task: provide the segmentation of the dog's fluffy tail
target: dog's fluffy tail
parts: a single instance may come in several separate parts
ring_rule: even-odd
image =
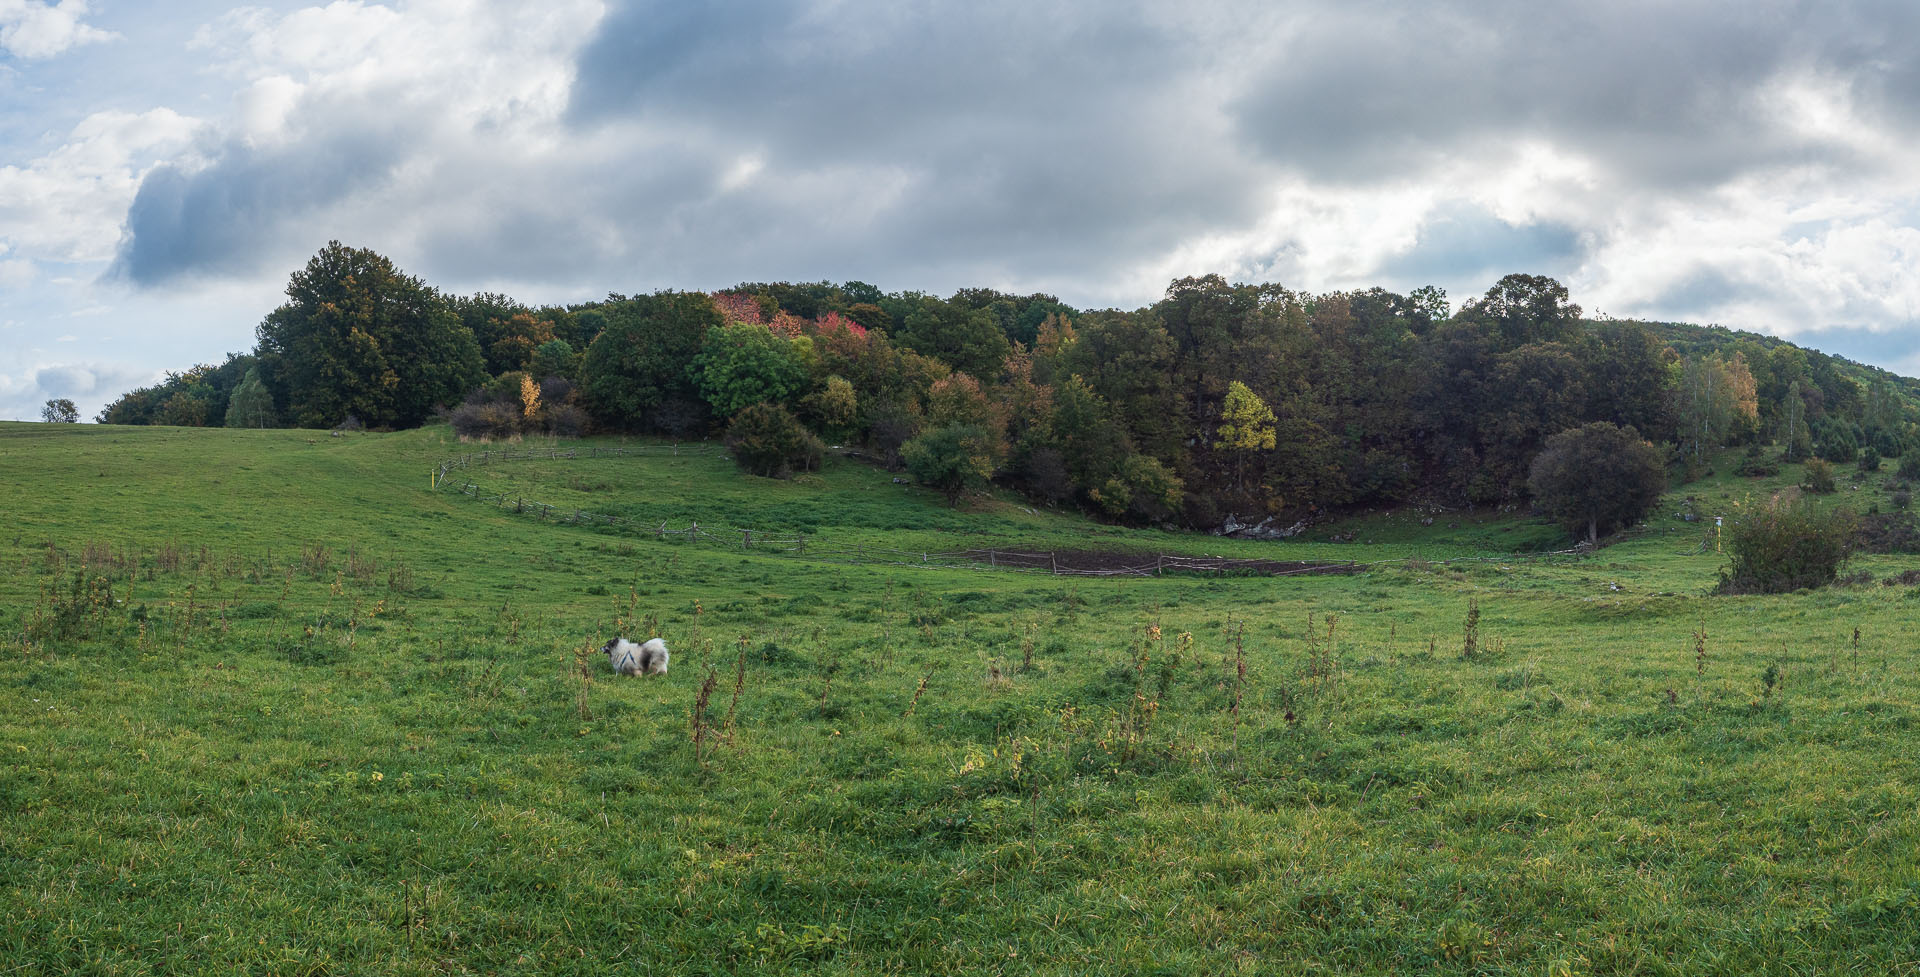
[[[641,671],[645,674],[663,675],[668,671],[669,651],[664,641],[659,638],[653,638],[641,644],[640,659]]]

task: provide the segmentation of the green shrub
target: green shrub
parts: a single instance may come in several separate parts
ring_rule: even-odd
[[[1901,457],[1897,473],[1898,477],[1906,481],[1920,480],[1920,451],[1905,452]]]
[[[1857,523],[1853,515],[1845,510],[1823,510],[1804,498],[1776,499],[1760,505],[1740,503],[1724,536],[1730,563],[1721,573],[1720,590],[1724,593],[1780,593],[1834,582],[1852,547]]]
[[[1815,455],[1834,464],[1852,463],[1857,460],[1859,449],[1858,431],[1848,421],[1828,419],[1821,422],[1815,429]]]
[[[1805,478],[1801,486],[1807,491],[1818,494],[1827,494],[1835,492],[1837,488],[1830,462],[1819,458],[1814,458],[1807,461],[1805,468]]]
[[[768,477],[783,477],[795,470],[812,470],[818,467],[824,452],[824,444],[784,407],[760,402],[745,408],[736,415],[726,431],[725,443],[739,465],[751,473]]]
[[[995,466],[998,441],[984,428],[978,425],[950,424],[927,432],[901,445],[901,457],[908,471],[918,483],[943,492],[950,506],[955,506],[964,494],[986,488]]]
[[[1877,473],[1880,468],[1882,459],[1879,451],[1874,446],[1868,446],[1861,450],[1857,464],[1860,471],[1867,473]]]

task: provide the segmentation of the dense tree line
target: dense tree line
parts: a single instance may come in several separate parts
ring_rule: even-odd
[[[945,298],[914,292],[886,293],[866,283],[746,283],[716,294],[669,291],[536,309],[501,295],[445,296],[373,253],[332,243],[290,279],[287,302],[260,324],[256,350],[127,394],[100,415],[110,423],[413,426],[440,412],[465,436],[594,430],[725,436],[758,472],[779,473],[816,465],[822,440],[860,447],[957,499],[993,479],[1046,502],[1078,504],[1116,519],[1214,526],[1227,516],[1294,514],[1415,500],[1518,505],[1561,474],[1535,464],[1557,436],[1599,424],[1662,448],[1660,462],[1698,471],[1715,447],[1777,442],[1785,459],[1853,460],[1864,447],[1895,458],[1913,446],[1917,421],[1906,389],[1883,377],[1860,384],[1827,357],[1762,337],[1584,316],[1556,280],[1512,274],[1455,310],[1437,288],[1301,294],[1273,284],[1234,284],[1214,275],[1174,280],[1160,301],[1139,310],[1075,310],[1051,296],[968,288]],[[1585,535],[1618,521],[1616,514],[1576,506],[1560,515]],[[1588,457],[1565,440],[1552,458]],[[1631,452],[1643,481],[1648,449]]]

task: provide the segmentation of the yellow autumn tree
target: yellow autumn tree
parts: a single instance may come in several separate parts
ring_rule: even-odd
[[[531,419],[536,416],[540,408],[540,389],[529,374],[521,373],[520,378],[520,386],[519,395],[522,407],[523,417]]]
[[[1244,486],[1244,467],[1247,456],[1262,451],[1272,451],[1276,445],[1276,416],[1268,405],[1241,381],[1235,380],[1230,383],[1222,408],[1221,423],[1216,432],[1219,438],[1214,444],[1215,449],[1229,452],[1234,456],[1236,484]]]
[[[1758,415],[1757,385],[1742,355],[1736,352],[1726,358],[1708,353],[1686,362],[1682,370],[1679,407],[1682,440],[1688,453],[1697,459],[1709,451],[1725,444],[1732,435],[1756,424]]]

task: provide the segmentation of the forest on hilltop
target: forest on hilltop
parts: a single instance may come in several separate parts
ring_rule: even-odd
[[[1685,478],[1702,470],[1709,451],[1731,444],[1778,445],[1781,460],[1894,458],[1920,447],[1912,382],[1767,337],[1699,327],[1586,317],[1557,280],[1515,273],[1454,309],[1438,288],[1301,293],[1273,284],[1234,284],[1217,275],[1176,279],[1155,304],[1135,310],[1077,310],[1048,295],[965,288],[946,298],[910,291],[888,293],[866,283],[745,283],[717,293],[665,291],[562,306],[530,307],[501,294],[450,296],[398,270],[382,255],[332,242],[289,280],[288,301],[259,324],[255,349],[124,394],[96,418],[114,424],[404,428],[443,416],[466,438],[629,431],[687,438],[724,434],[746,467],[773,475],[816,464],[824,440],[860,448],[957,498],[991,480],[1050,504],[1078,504],[1117,520],[1214,528],[1230,515],[1304,517],[1344,507],[1408,503],[1515,505],[1529,501],[1529,470],[1550,437],[1600,421],[1633,430]]]

